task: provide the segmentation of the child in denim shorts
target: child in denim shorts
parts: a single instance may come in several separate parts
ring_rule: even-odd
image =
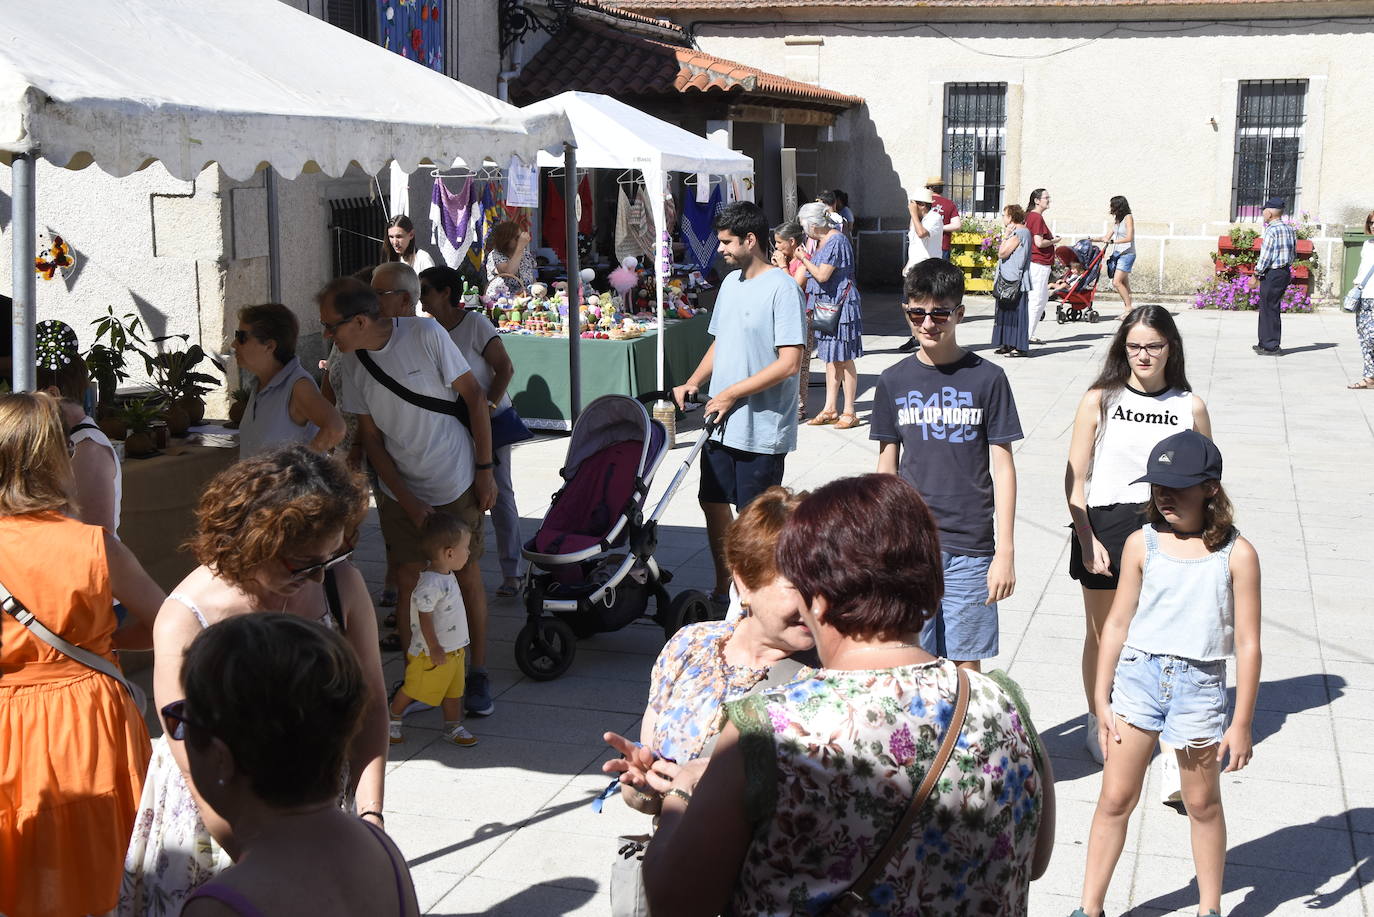
[[[1229,752],[1228,772],[1245,767],[1252,755],[1251,727],[1260,677],[1260,574],[1257,553],[1232,525],[1232,507],[1221,487],[1222,458],[1214,443],[1192,429],[1166,438],[1154,446],[1140,481],[1152,484],[1146,525],[1127,539],[1122,557],[1120,583],[1100,640],[1096,706],[1105,761],[1102,786],[1091,830],[1081,905],[1073,917],[1099,916],[1110,880],[1125,840],[1129,816],[1139,798],[1151,755],[1159,737],[1176,749],[1183,799],[1190,819],[1201,915],[1219,915],[1226,845],[1219,776]],[[1230,727],[1226,727],[1226,657],[1237,657],[1236,707]]]

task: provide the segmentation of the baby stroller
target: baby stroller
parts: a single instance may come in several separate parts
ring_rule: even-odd
[[[1051,293],[1050,298],[1056,300],[1056,317],[1059,324],[1086,319],[1090,322],[1097,322],[1100,314],[1092,307],[1100,274],[1102,261],[1106,250],[1095,246],[1089,239],[1083,239],[1072,247],[1060,246],[1056,249],[1056,257],[1066,269],[1067,286]]]
[[[576,651],[576,639],[620,629],[644,615],[651,596],[655,601],[655,620],[669,637],[681,626],[710,618],[713,609],[705,593],[691,589],[671,598],[665,588],[673,576],[656,563],[657,522],[715,427],[711,420],[651,514],[645,517],[645,503],[653,476],[668,453],[667,431],[638,400],[623,395],[606,395],[589,404],[573,427],[565,466],[560,472],[564,482],[540,527],[521,552],[530,564],[522,590],[528,619],[515,640],[515,659],[521,671],[535,680],[552,680],[568,670]]]

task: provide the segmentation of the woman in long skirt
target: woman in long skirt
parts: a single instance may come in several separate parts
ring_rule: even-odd
[[[1031,237],[1025,222],[1025,211],[1017,204],[1009,204],[1003,210],[1006,229],[998,253],[999,258],[998,273],[1001,278],[1020,284],[1020,294],[1013,308],[1004,308],[1002,303],[997,303],[992,339],[996,353],[1013,356],[1029,356],[1029,305]]]

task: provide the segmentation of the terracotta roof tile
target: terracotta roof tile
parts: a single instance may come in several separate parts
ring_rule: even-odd
[[[600,92],[610,95],[672,95],[687,92],[750,94],[751,101],[776,102],[837,112],[862,104],[862,99],[769,73],[705,53],[617,31],[600,23],[572,21],[533,56],[510,87],[513,100],[522,105],[569,90]]]

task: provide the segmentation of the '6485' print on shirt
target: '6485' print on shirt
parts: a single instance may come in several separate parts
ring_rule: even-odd
[[[896,397],[898,426],[919,426],[924,440],[944,440],[955,443],[976,441],[983,422],[983,407],[973,407],[973,393],[961,391],[945,385],[937,392],[928,395],[916,389]]]

